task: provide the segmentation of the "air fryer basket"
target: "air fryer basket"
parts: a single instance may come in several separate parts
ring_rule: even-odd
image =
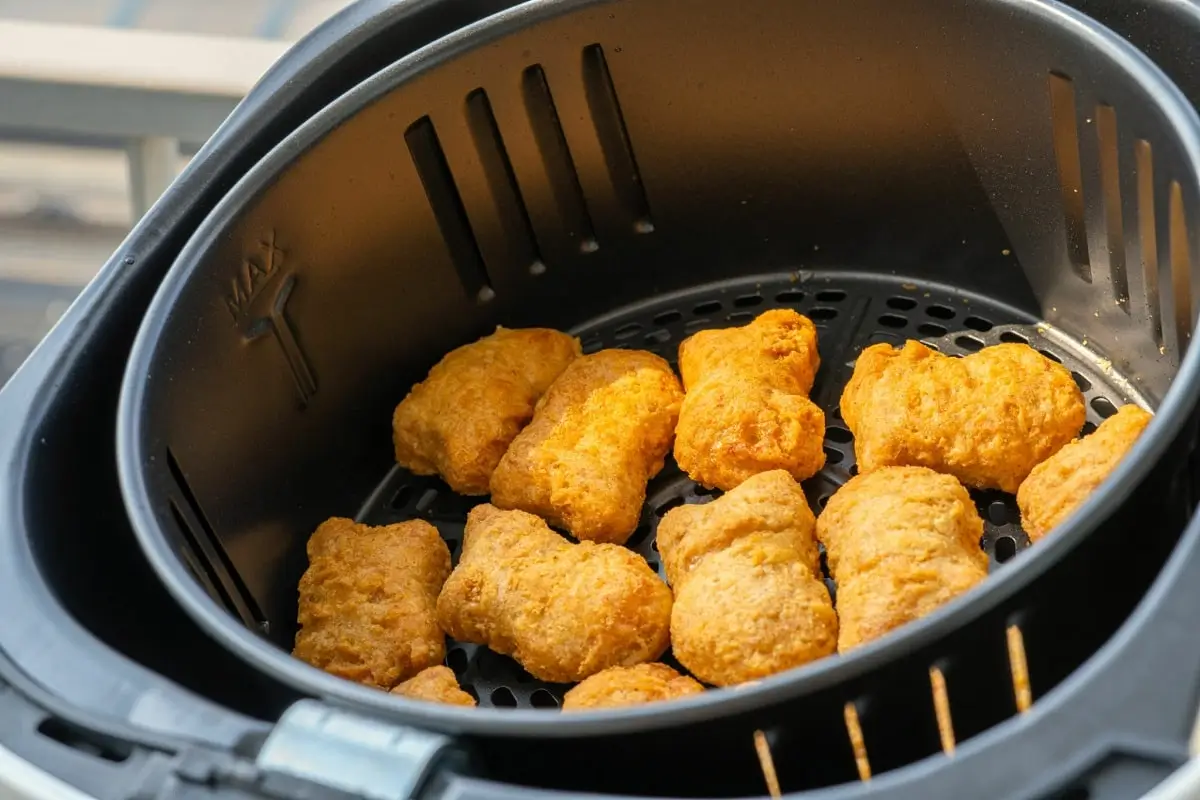
[[[1132,549],[1121,538],[1128,523],[1151,510],[1175,521],[1190,504],[1180,481],[1184,422],[1195,400],[1195,353],[1184,358],[1192,324],[1200,154],[1195,114],[1149,61],[1108,32],[1058,5],[1014,0],[826,3],[759,0],[734,6],[713,0],[528,3],[449,37],[363,83],[289,138],[239,184],[200,230],[168,276],[145,322],[128,369],[120,419],[121,473],[128,506],[147,555],[177,599],[219,640],[279,681],[418,724],[478,736],[602,737],[630,768],[666,755],[748,741],[748,729],[790,724],[771,744],[806,745],[810,760],[781,770],[808,787],[856,778],[866,760],[876,772],[940,751],[939,715],[929,700],[931,666],[947,684],[956,735],[962,740],[1017,712],[1012,668],[1027,669],[1035,697],[1056,684],[1112,633],[1098,621],[1129,610],[1171,544],[1148,535]],[[486,707],[469,711],[410,703],[330,678],[288,657],[306,537],[320,520],[338,513],[377,522],[419,516],[434,520],[454,548],[469,504],[432,479],[414,479],[391,465],[389,410],[443,353],[500,325],[553,325],[578,332],[587,347],[638,346],[670,356],[687,332],[741,321],[776,305],[797,307],[820,324],[823,367],[813,396],[831,413],[857,350],[869,342],[924,338],[951,352],[1021,338],[1071,366],[1088,397],[1091,424],[1130,400],[1158,408],[1157,419],[1116,475],[1069,524],[957,603],[864,650],[746,687],[665,706],[565,717],[545,713],[564,688],[534,684],[508,659],[454,645],[447,659]],[[673,504],[707,499],[671,467],[652,483],[643,526],[630,544],[654,561],[654,521]],[[829,413],[828,468],[807,486],[816,507],[851,473],[853,450],[844,426]],[[990,549],[1003,561],[1024,544],[1010,499],[981,493]],[[664,791],[680,791],[675,771],[658,769]],[[865,742],[847,739],[848,707]],[[570,753],[548,743],[540,758]]]

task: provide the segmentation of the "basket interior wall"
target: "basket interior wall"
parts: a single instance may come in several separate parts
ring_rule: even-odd
[[[163,527],[177,535],[178,552],[215,596],[283,647],[290,643],[306,536],[324,517],[354,514],[390,463],[390,409],[443,353],[501,324],[570,327],[631,302],[713,281],[763,273],[820,269],[903,276],[981,296],[1084,337],[1150,397],[1161,397],[1190,333],[1196,190],[1180,173],[1182,147],[1128,77],[1025,7],[934,0],[918,3],[630,0],[585,4],[450,58],[385,94],[305,151],[216,238],[174,310],[161,341],[145,422]]]

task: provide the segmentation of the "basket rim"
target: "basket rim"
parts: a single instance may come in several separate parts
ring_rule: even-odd
[[[405,699],[335,677],[296,659],[242,626],[201,589],[172,549],[158,521],[169,516],[149,485],[144,468],[152,459],[144,429],[144,409],[160,336],[178,299],[200,272],[211,243],[294,161],[354,114],[426,71],[524,28],[608,0],[530,0],[468,25],[403,57],[339,97],[286,137],[236,183],[195,231],[166,274],[141,322],[123,377],[117,419],[117,464],[121,490],[138,545],[172,596],[203,629],[250,665],[304,694],[353,705],[394,721],[450,733],[527,737],[587,737],[668,728],[754,710],[847,683],[959,629],[1018,593],[1065,557],[1133,492],[1184,428],[1195,405],[1200,373],[1200,348],[1190,348],[1146,432],[1108,478],[1055,533],[1022,557],[1020,569],[1004,570],[925,617],[848,654],[830,657],[760,680],[755,685],[712,690],[673,702],[566,715],[519,709],[464,708]],[[1144,88],[1175,129],[1196,184],[1200,187],[1200,118],[1177,87],[1145,54],[1084,14],[1051,0],[984,0],[1043,20],[1081,37]]]

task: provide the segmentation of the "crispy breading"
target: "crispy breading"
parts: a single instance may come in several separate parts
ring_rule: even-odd
[[[956,478],[921,467],[886,467],[851,479],[829,500],[816,525],[817,537],[825,546],[828,567],[837,585],[837,605],[840,622],[838,649],[843,652],[926,615],[987,577],[988,560],[980,545],[984,525],[966,489]]]
[[[726,686],[761,678],[817,659],[835,652],[838,624],[829,593],[821,578],[818,547],[814,535],[815,520],[800,485],[784,469],[758,474],[709,504],[680,506],[668,512],[658,526],[657,541],[675,596],[671,632],[674,656],[698,679],[717,686]]]
[[[439,665],[425,669],[413,677],[401,683],[391,690],[392,694],[414,699],[453,705],[473,707],[477,705],[476,699],[461,689],[454,673],[449,667]]]
[[[788,308],[766,311],[744,327],[701,331],[683,341],[679,349],[679,362],[686,394],[679,416],[674,453],[677,463],[690,477],[705,486],[729,490],[756,474],[775,469],[786,469],[797,481],[813,476],[824,466],[825,419],[822,410],[808,398],[819,364],[816,329],[811,320]]]
[[[853,433],[859,470],[864,474],[886,466],[922,466],[953,475],[969,487],[1002,489],[1013,494],[1032,469],[1076,437],[1085,422],[1084,399],[1069,370],[1024,344],[998,344],[959,359],[941,354],[918,342],[909,340],[901,350],[882,343],[863,350],[841,398],[841,414]]]
[[[623,544],[636,528],[640,517],[648,480],[661,470],[672,441],[683,391],[666,361],[645,351],[605,350],[574,360],[544,395],[529,426],[516,438],[491,477],[492,501],[497,507],[532,512],[569,531],[576,539]]]
[[[432,524],[417,520],[377,528],[357,523],[349,519],[332,518],[321,524],[308,541],[307,551],[310,564],[299,582],[298,627],[293,655],[336,676],[386,689],[445,659],[445,640],[436,620],[435,601],[451,569],[450,550]]]
[[[520,511],[503,511],[485,503],[469,512],[460,563],[445,584],[436,604],[441,627],[458,641],[482,644],[501,654],[510,655],[536,678],[552,682],[579,681],[612,666],[626,666],[655,660],[668,648],[672,593],[641,557],[621,546],[588,542],[573,544],[549,528],[539,517]]]
[[[1017,491],[1017,500],[1021,513],[1022,526],[1032,541],[1037,541],[1065,520],[1108,476],[1135,442],[1152,418],[1150,413],[1134,405],[1125,405],[1113,416],[1106,420],[1091,434],[1067,445],[1033,469]]]
[[[488,494],[490,477],[511,442],[532,418],[537,401],[568,364],[580,354],[580,344],[574,337],[549,329],[511,329],[497,328],[495,333],[450,352],[432,368],[426,380],[415,385],[393,414],[393,436],[397,462],[417,475],[440,475],[455,492],[467,495]]]
[[[657,662],[626,667],[613,667],[588,678],[565,693],[562,711],[575,711],[591,709],[619,707],[665,701],[703,692],[705,687],[689,676],[681,675],[669,666]]]

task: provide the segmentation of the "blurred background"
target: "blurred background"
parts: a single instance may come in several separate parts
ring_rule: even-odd
[[[5,383],[119,244],[129,229],[268,66],[294,42],[350,0],[0,0],[0,385]]]

